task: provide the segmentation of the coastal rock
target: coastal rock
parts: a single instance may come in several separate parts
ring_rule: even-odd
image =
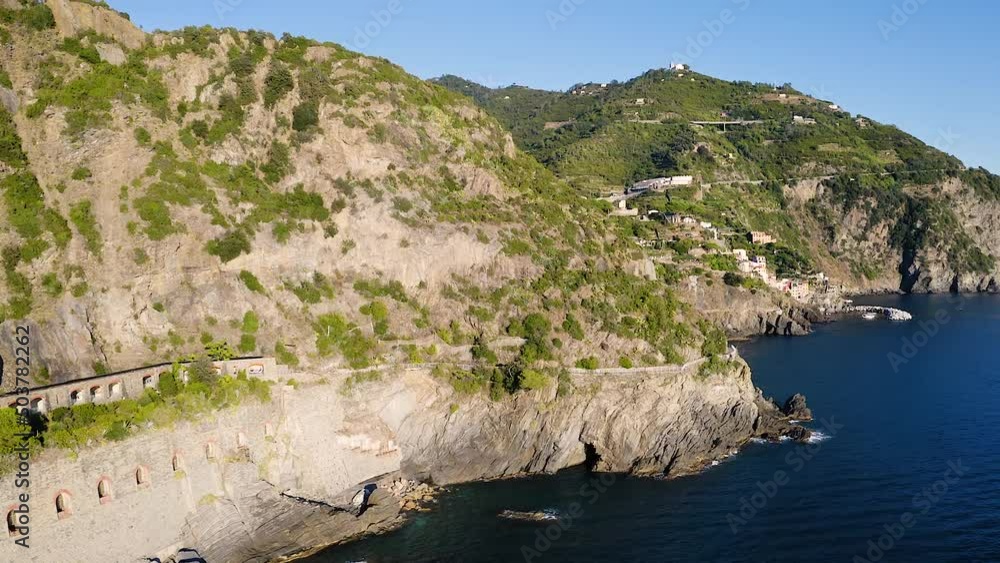
[[[583,464],[596,471],[673,477],[698,471],[712,460],[723,458],[752,438],[766,433],[778,437],[800,433],[774,404],[762,401],[750,378],[750,369],[738,358],[728,373],[702,379],[695,369],[684,371],[668,368],[656,373],[575,375],[572,382],[577,391],[566,397],[557,397],[555,388],[499,402],[477,397],[448,417],[444,412],[454,398],[412,395],[415,386],[392,390],[392,405],[378,411],[394,431],[403,453],[402,470],[407,476],[442,484],[552,472]],[[409,409],[401,399],[410,393]]]
[[[549,522],[558,520],[558,514],[551,511],[533,511],[529,512],[509,510],[505,510],[498,515],[503,519],[528,522]]]
[[[805,396],[801,394],[796,394],[788,399],[782,408],[782,412],[791,419],[803,421],[811,421],[813,417],[812,411],[808,408]]]

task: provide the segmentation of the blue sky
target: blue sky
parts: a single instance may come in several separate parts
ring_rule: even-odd
[[[847,109],[895,125],[963,159],[968,164],[1000,172],[1000,111],[996,103],[1000,82],[1000,2],[985,0],[383,0],[174,0],[165,3],[144,0],[109,0],[115,8],[131,13],[133,20],[147,30],[208,24],[284,32],[337,42],[366,53],[383,56],[424,78],[452,73],[492,86],[515,84],[562,90],[578,82],[624,80],[682,57],[700,72],[727,79],[792,84],[803,91],[838,102]]]

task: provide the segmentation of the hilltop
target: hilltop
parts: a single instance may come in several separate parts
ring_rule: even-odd
[[[516,143],[583,194],[598,196],[619,193],[637,181],[662,176],[692,175],[696,180],[690,189],[673,191],[668,201],[662,194],[636,201],[637,208],[687,214],[737,233],[768,232],[802,264],[797,274],[824,272],[848,291],[995,291],[999,242],[994,226],[1000,218],[1000,178],[982,169],[969,169],[953,157],[896,128],[843,110],[833,101],[816,99],[790,86],[724,81],[682,67],[653,70],[625,83],[581,84],[561,93],[514,86],[492,90],[450,75],[436,82],[469,96],[512,131]]]
[[[480,363],[518,366],[513,372],[476,371],[469,385],[513,392],[521,386],[524,366],[534,366],[553,379],[559,366],[682,363],[717,348],[718,333],[676,295],[664,272],[640,253],[607,214],[607,205],[582,196],[517,146],[503,125],[463,96],[418,79],[392,63],[305,38],[207,27],[146,34],[100,2],[52,0],[44,4],[10,2],[0,12],[3,25],[2,94],[7,110],[0,113],[2,213],[6,220],[0,236],[6,275],[0,287],[0,319],[8,325],[25,318],[37,328],[34,355],[41,384],[198,355],[208,348],[238,355],[273,354],[289,365],[365,367],[385,363]]]

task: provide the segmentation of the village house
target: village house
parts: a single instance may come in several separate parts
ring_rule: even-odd
[[[736,259],[738,263],[749,262],[749,256],[747,250],[743,249],[734,249],[732,253]]]
[[[681,222],[685,225],[693,226],[698,224],[698,222],[695,218],[684,216]]]
[[[666,214],[663,219],[664,223],[671,225],[679,225],[683,223],[684,217],[679,214]]]
[[[617,202],[616,208],[611,215],[622,217],[635,217],[639,215],[639,209],[629,209],[627,205],[627,200],[621,200]]]
[[[794,281],[789,291],[789,292],[794,299],[801,301],[807,299],[812,293],[810,284],[806,281]]]
[[[810,118],[797,115],[793,115],[793,122],[797,124],[810,125],[814,125],[818,122],[814,118]]]
[[[751,243],[757,245],[761,245],[772,244],[776,242],[776,239],[772,236],[765,232],[753,231],[749,233],[749,239]]]

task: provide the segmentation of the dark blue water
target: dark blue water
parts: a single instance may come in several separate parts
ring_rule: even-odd
[[[768,394],[783,398],[795,392],[805,392],[816,415],[844,427],[807,451],[795,444],[757,444],[699,476],[663,481],[605,476],[605,485],[580,469],[552,476],[454,487],[433,512],[416,516],[408,526],[391,534],[329,551],[312,558],[311,562],[508,561],[594,562],[599,561],[708,561],[787,562],[870,561],[919,562],[1000,561],[1000,298],[939,296],[868,300],[901,306],[916,314],[915,322],[901,324],[855,320],[824,326],[808,338],[758,340],[741,348],[754,370],[755,382]],[[500,520],[496,515],[504,509],[536,510],[555,508],[567,516],[568,529],[548,529],[555,541],[538,540],[545,526]],[[921,337],[921,324],[942,314],[948,319],[933,336]],[[889,354],[897,354],[895,369]]]

